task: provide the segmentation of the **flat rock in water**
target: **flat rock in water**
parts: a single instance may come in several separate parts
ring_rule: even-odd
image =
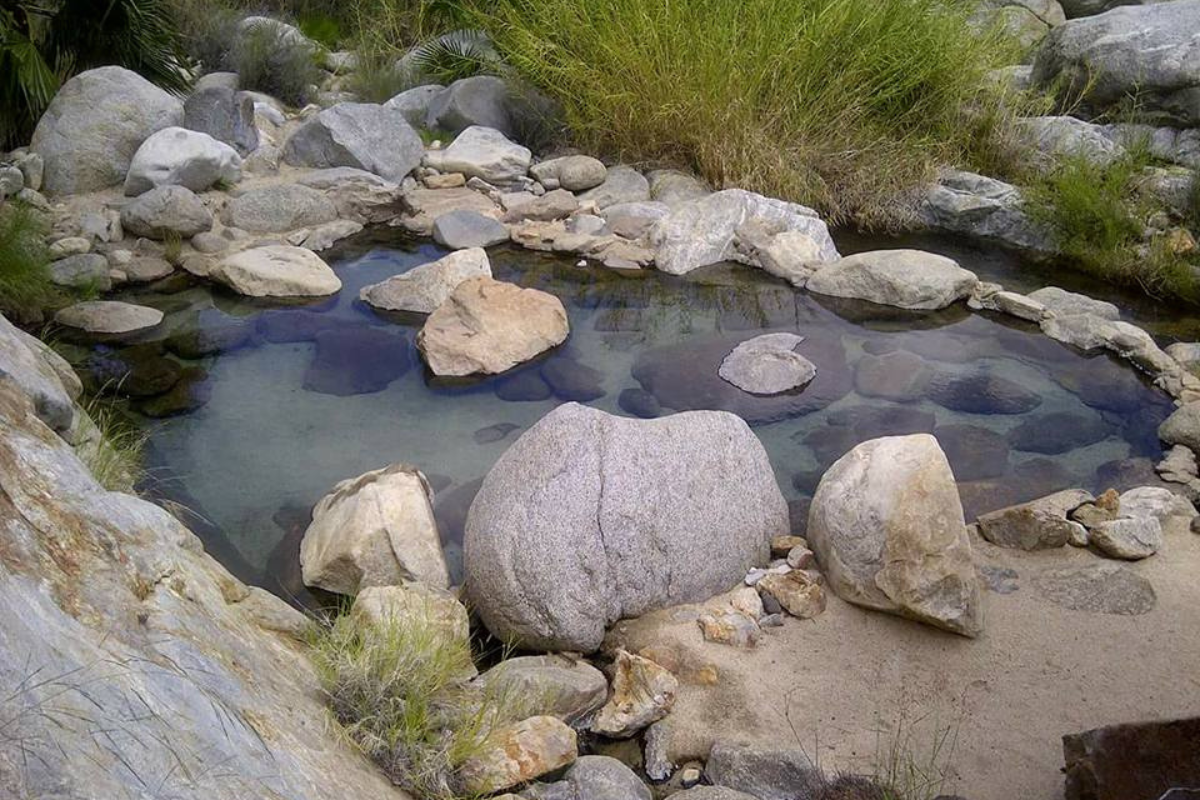
[[[725,410],[737,415],[752,425],[769,423],[813,412],[843,397],[851,391],[852,375],[846,364],[845,353],[840,338],[818,329],[804,331],[805,357],[814,364],[817,374],[802,392],[762,396],[745,392],[719,376],[721,362],[742,340],[733,337],[697,338],[640,353],[632,369],[633,376],[663,407],[677,411],[690,410]]]
[[[879,355],[865,354],[856,362],[854,369],[854,382],[857,393],[866,397],[879,398],[900,402],[910,402],[923,398],[935,373],[933,366],[920,356],[904,351],[896,351]]]
[[[1071,610],[1093,613],[1124,615],[1140,615],[1150,612],[1156,606],[1156,595],[1152,585],[1145,577],[1123,565],[1102,563],[1085,566],[1048,570],[1035,575],[1032,582],[1037,593],[1050,602]]]
[[[537,369],[528,369],[498,380],[495,385],[495,392],[498,398],[510,402],[533,402],[547,400],[553,395],[553,391]]]
[[[557,297],[535,289],[525,289],[484,276],[467,279],[454,288],[448,299],[430,315],[418,336],[418,346],[433,373],[440,376],[465,376],[480,373],[497,375],[565,341],[569,330],[566,312]]]
[[[1059,316],[1069,316],[1081,314],[1088,314],[1105,320],[1114,321],[1120,318],[1119,309],[1114,304],[1052,286],[1047,286],[1027,294],[1028,298],[1040,303],[1048,310]]]
[[[118,335],[129,334],[152,328],[161,323],[164,317],[162,312],[152,308],[118,301],[85,301],[65,308],[56,313],[55,320],[59,324],[93,334],[108,335]]]
[[[854,254],[820,267],[808,280],[807,289],[813,293],[843,298],[856,299],[909,310],[938,310],[966,298],[978,282],[975,274],[961,268],[954,260],[935,254],[917,250],[881,250]]]
[[[604,375],[598,370],[568,358],[555,358],[542,366],[541,371],[542,376],[556,396],[564,401],[587,402],[604,396],[606,392],[603,387]]]
[[[433,230],[433,238],[440,244],[454,250],[460,250],[470,248],[486,248],[509,240],[508,228],[494,218],[469,210],[459,210],[443,214],[434,221]]]
[[[481,276],[490,278],[492,274],[489,260],[485,251],[477,246],[452,253],[431,263],[422,265],[377,284],[364,287],[360,293],[360,298],[369,305],[378,310],[430,314],[445,302],[457,286],[467,279]]]
[[[348,396],[382,391],[393,381],[403,376],[413,364],[407,338],[383,329],[359,326],[323,331],[316,335],[316,349],[313,359],[304,375],[303,386],[306,390],[336,396]]]
[[[1056,412],[1030,417],[1008,433],[1007,438],[1013,449],[1051,455],[1060,454],[1104,440],[1110,433],[1108,426],[1097,416],[1088,416],[1066,412]]]
[[[722,362],[718,372],[721,378],[746,392],[762,395],[778,394],[805,386],[816,376],[816,367],[802,355],[795,352],[805,338],[788,332],[762,335],[738,344]]]
[[[1041,397],[1011,380],[985,372],[966,375],[946,373],[938,375],[931,381],[928,394],[930,399],[947,409],[965,413],[989,415],[994,414],[1014,415],[1026,413],[1041,405]]]
[[[271,245],[245,250],[223,258],[212,271],[210,277],[224,284],[240,294],[255,297],[320,297],[334,294],[341,289],[341,281],[321,258],[307,249],[283,245]]]

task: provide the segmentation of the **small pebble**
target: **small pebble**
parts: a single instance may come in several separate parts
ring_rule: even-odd
[[[749,571],[745,578],[745,584],[752,587],[762,580],[768,573],[764,570],[755,568]]]
[[[764,591],[760,591],[760,596],[763,608],[766,615],[775,615],[782,614],[783,610],[782,606],[774,596]]]
[[[797,546],[790,551],[787,556],[787,564],[794,569],[805,570],[815,567],[815,556],[807,547]]]
[[[758,621],[761,628],[774,627],[782,627],[784,623],[784,618],[782,614],[770,614],[763,617]]]
[[[696,785],[700,782],[702,775],[699,769],[692,767],[681,770],[680,781],[681,785],[685,788],[690,788]]]

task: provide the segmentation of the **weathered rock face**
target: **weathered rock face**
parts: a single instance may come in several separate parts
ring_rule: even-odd
[[[396,464],[340,483],[315,506],[312,523],[304,534],[300,557],[305,584],[352,596],[364,587],[387,586],[412,580],[445,590],[449,585],[449,576],[432,509],[432,491],[423,475],[411,466]]]
[[[511,698],[535,714],[553,716],[572,725],[584,720],[605,703],[608,692],[608,683],[603,673],[586,662],[556,655],[519,657],[506,660],[482,675],[479,681],[497,693],[500,698]]]
[[[1017,125],[1017,131],[1029,148],[1039,153],[1038,163],[1044,168],[1052,168],[1057,162],[1071,158],[1080,158],[1103,168],[1126,155],[1125,149],[1105,132],[1104,128],[1070,116],[1042,116],[1021,119]]]
[[[52,429],[60,433],[69,430],[75,419],[74,401],[79,397],[82,387],[70,366],[50,348],[17,328],[0,314],[0,376],[14,381],[29,398],[38,417]]]
[[[556,650],[595,651],[609,623],[658,608],[704,600],[739,583],[750,566],[766,561],[771,537],[789,532],[787,509],[762,446],[740,419],[725,413],[698,412],[645,421],[619,418],[572,403],[555,409],[514,443],[488,474],[469,512],[465,542],[465,569],[472,602],[490,629],[502,638],[513,637],[528,646]]]
[[[1161,440],[1170,445],[1183,445],[1194,451],[1200,451],[1200,403],[1193,402],[1182,406],[1174,412],[1160,425],[1158,433]]]
[[[444,86],[436,84],[428,84],[403,91],[383,104],[387,108],[399,111],[413,128],[425,126],[429,109],[433,101],[445,90]]]
[[[978,281],[975,274],[961,268],[956,262],[943,256],[916,250],[882,250],[855,254],[823,266],[808,279],[807,288],[814,293],[860,300],[911,310],[934,310],[943,308],[968,296]]]
[[[247,156],[259,147],[259,134],[255,122],[255,104],[251,94],[236,91],[236,86],[211,85],[197,88],[184,103],[184,118],[183,127],[206,134],[236,149],[240,155]]]
[[[1047,254],[1055,249],[1051,232],[1033,221],[1023,210],[1023,199],[1018,188],[1010,184],[970,172],[947,170],[942,172],[937,183],[929,188],[920,205],[918,213],[922,224],[934,230],[956,233],[1022,250]]]
[[[461,282],[453,290],[447,300],[430,315],[418,336],[417,345],[435,375],[464,376],[478,373],[499,374],[542,353],[566,340],[569,329],[565,310],[557,297],[534,289],[525,289],[487,277],[474,277]]]
[[[125,180],[125,195],[137,196],[158,186],[171,185],[183,186],[194,192],[205,191],[220,182],[231,184],[241,179],[241,158],[233,148],[206,134],[178,127],[169,127],[152,135],[137,149]]]
[[[1200,786],[1200,751],[1194,745],[1200,738],[1200,718],[1116,725],[1063,736],[1066,800],[1160,800],[1190,800],[1190,790],[1182,788]]]
[[[274,597],[249,590],[203,552],[196,537],[162,509],[138,498],[101,489],[64,441],[43,425],[11,381],[0,380],[0,526],[5,532],[0,584],[21,613],[0,615],[0,681],[5,719],[20,719],[20,734],[0,739],[0,791],[17,796],[123,797],[145,792],[148,775],[181,800],[237,800],[264,792],[286,800],[326,796],[400,797],[375,767],[327,731],[328,712],[300,643],[261,627],[303,626],[303,616]],[[101,728],[113,736],[96,737]]]
[[[613,738],[628,738],[667,715],[674,703],[678,688],[678,681],[671,672],[649,659],[619,649],[615,656],[612,694],[593,720],[592,731]]]
[[[123,181],[135,152],[150,135],[164,128],[182,124],[184,107],[180,101],[135,73],[119,67],[111,66],[86,71],[74,77],[62,86],[39,122],[32,139],[31,150],[44,160],[44,190],[52,194],[72,194],[93,191],[117,185]]]
[[[432,129],[440,129],[457,134],[473,126],[481,126],[494,129],[507,135],[513,133],[512,119],[509,111],[508,90],[503,80],[494,76],[482,75],[458,80],[430,99],[425,125]]]
[[[477,177],[492,183],[505,183],[513,181],[527,173],[532,159],[531,150],[509,140],[500,130],[475,125],[464,129],[445,150],[427,152],[423,160],[426,165],[442,172],[458,172],[468,177]]]
[[[160,240],[172,234],[185,239],[212,229],[213,216],[199,198],[190,190],[182,186],[165,185],[151,189],[127,204],[121,211],[121,225],[128,233]]]
[[[1030,502],[981,515],[978,520],[981,536],[999,546],[1029,550],[1063,547],[1080,524],[1067,518],[1070,512],[1093,499],[1090,493],[1078,488],[1059,492]]]
[[[1200,125],[1200,62],[1192,35],[1200,26],[1200,0],[1179,0],[1175,2],[1120,7],[1100,15],[1071,20],[1055,29],[1045,41],[1034,62],[1034,81],[1046,87],[1057,81],[1072,98],[1080,97],[1096,111],[1108,108],[1133,95],[1138,98],[1140,114],[1180,127]]]
[[[865,607],[902,615],[968,636],[976,636],[982,629],[981,591],[964,522],[962,508],[950,467],[935,438],[927,434],[880,438],[860,444],[836,462],[823,477],[811,504],[807,538],[827,575],[831,587],[844,600]]]
[[[338,210],[333,201],[317,190],[300,184],[281,184],[248,191],[230,201],[222,215],[223,223],[253,233],[282,232],[328,223],[338,218]]]
[[[486,253],[477,247],[452,253],[429,264],[425,264],[376,284],[365,287],[360,292],[360,299],[379,310],[430,314],[447,301],[456,287],[465,280],[479,276],[491,277],[490,263]]]
[[[240,294],[255,297],[321,297],[337,293],[341,288],[341,281],[319,256],[304,248],[282,245],[270,245],[244,250],[223,258],[211,271],[209,277],[226,285]]]
[[[823,774],[800,748],[782,748],[768,749],[753,747],[729,741],[717,741],[713,746],[705,768],[705,776],[712,784],[754,796],[762,800],[790,800],[815,798],[825,783]]]
[[[324,110],[307,121],[291,135],[283,150],[283,160],[290,165],[321,168],[344,167],[360,168],[394,182],[399,182],[420,164],[424,149],[421,140],[401,111],[383,106],[357,103],[343,103]]]
[[[839,255],[825,225],[811,209],[737,189],[729,189],[678,206],[651,229],[650,238],[656,249],[656,264],[659,269],[670,274],[684,274],[700,267],[725,261],[736,261],[755,266],[738,247],[738,229],[750,219],[779,233],[786,231],[799,231],[813,240],[822,261],[833,262]]]
[[[803,337],[787,333],[762,335],[746,341],[734,348],[722,362],[719,372],[721,378],[747,392],[766,395],[776,394],[802,387],[811,381],[816,375],[816,367],[796,350],[804,341]]]
[[[577,738],[574,730],[554,717],[540,716],[521,721],[493,734],[491,745],[463,764],[459,775],[466,793],[491,794],[526,782],[571,764],[577,758]]]

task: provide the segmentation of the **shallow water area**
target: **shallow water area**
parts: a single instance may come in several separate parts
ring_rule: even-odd
[[[384,318],[357,299],[360,288],[438,258],[444,250],[385,231],[363,235],[324,255],[345,284],[336,298],[286,307],[253,302],[199,282],[168,295],[143,289],[126,297],[166,311],[162,329],[125,349],[189,377],[177,406],[153,397],[131,401],[132,412],[149,433],[150,490],[187,506],[209,550],[241,577],[292,597],[302,594],[296,553],[312,507],[335,483],[397,461],[414,464],[427,474],[437,493],[436,508],[448,556],[457,572],[463,521],[479,480],[514,439],[557,405],[574,399],[617,414],[649,416],[696,408],[720,408],[742,415],[760,436],[799,524],[822,472],[856,443],[883,435],[931,432],[941,441],[958,478],[969,521],[977,514],[1071,486],[1099,489],[1147,482],[1161,453],[1155,430],[1172,405],[1127,365],[1105,355],[1086,357],[1009,318],[971,313],[963,306],[921,315],[809,295],[750,268],[719,265],[679,279],[653,271],[619,272],[503,247],[489,253],[496,278],[550,292],[563,299],[572,331],[564,346],[503,376],[446,382],[427,373],[414,344],[421,318]],[[735,345],[760,333],[790,330],[806,338],[797,350],[816,365],[817,377],[801,391],[766,397],[744,393],[716,376],[721,361]],[[223,352],[192,359],[178,357],[198,331],[220,340]],[[107,365],[123,351],[97,345],[88,358]]]

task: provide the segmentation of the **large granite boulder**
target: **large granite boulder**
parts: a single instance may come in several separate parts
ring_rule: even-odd
[[[17,328],[0,314],[0,378],[12,379],[30,399],[36,414],[47,426],[59,433],[69,430],[75,418],[75,402],[82,390],[81,384],[69,364],[48,346]]]
[[[342,103],[324,110],[301,125],[286,142],[282,157],[286,163],[295,166],[320,168],[343,167],[359,168],[398,183],[420,164],[424,149],[422,141],[401,111],[384,106],[358,103]]]
[[[286,245],[268,245],[240,251],[224,258],[211,270],[209,277],[224,284],[240,294],[253,297],[321,297],[334,294],[341,289],[341,281],[320,257],[308,249]]]
[[[147,191],[124,206],[120,214],[121,225],[125,231],[134,235],[155,239],[162,239],[174,236],[184,240],[210,230],[213,224],[212,214],[197,195],[188,188],[175,185],[163,185]]]
[[[258,130],[255,124],[255,101],[249,93],[237,91],[236,85],[211,85],[203,87],[198,86],[185,102],[183,127],[206,134],[217,140],[233,147],[244,157],[258,149],[260,139]]]
[[[432,130],[441,129],[453,134],[458,134],[473,126],[481,126],[493,129],[507,135],[515,133],[509,107],[509,91],[504,81],[496,76],[480,75],[456,81],[444,90],[433,95],[429,101],[424,125]]]
[[[468,513],[464,546],[466,581],[473,605],[494,634],[536,649],[592,651],[599,647],[607,624],[659,608],[704,600],[737,585],[750,567],[768,560],[770,537],[789,532],[787,508],[762,445],[742,421],[727,413],[695,412],[652,420],[625,419],[572,403],[558,407],[518,439],[488,473]]]
[[[651,200],[649,182],[641,173],[632,167],[624,165],[619,165],[606,170],[605,176],[602,182],[581,194],[579,198],[581,203],[593,203],[599,209],[603,210],[611,206],[647,202]]]
[[[423,474],[411,466],[395,464],[337,484],[314,508],[313,519],[302,540],[300,558],[305,584],[352,596],[367,587],[386,586],[415,581],[437,588],[449,588],[449,575],[432,509],[433,492]]]
[[[821,267],[808,279],[807,288],[814,293],[837,297],[861,300],[911,310],[934,310],[943,308],[967,297],[978,281],[974,273],[961,268],[953,259],[919,250],[898,249],[857,253]]]
[[[43,190],[51,194],[78,194],[119,185],[124,179],[135,152],[150,135],[164,128],[181,124],[183,120],[183,107],[180,101],[132,71],[114,65],[82,72],[63,85],[43,115],[33,135],[30,149],[44,160]]]
[[[338,210],[333,201],[320,191],[301,184],[282,184],[250,190],[232,199],[226,207],[222,215],[222,221],[227,225],[255,233],[282,232],[324,224],[338,218]]]
[[[918,208],[918,217],[922,225],[932,230],[963,235],[1024,251],[1042,254],[1054,252],[1055,246],[1051,230],[1033,220],[1025,211],[1023,195],[1016,186],[974,173],[956,170],[943,170],[936,183],[929,187]]]
[[[1108,166],[1126,155],[1126,150],[1109,135],[1103,126],[1097,125],[1069,116],[1038,116],[1017,120],[1016,131],[1024,143],[1037,154],[1034,161],[1044,168],[1051,169],[1060,161],[1073,158],[1080,158],[1100,167]]]
[[[138,196],[158,186],[179,185],[196,192],[204,191],[219,183],[232,184],[240,180],[242,159],[232,147],[206,134],[178,127],[170,127],[152,134],[138,149],[134,156],[125,180],[124,188],[126,196]]]
[[[445,90],[444,86],[437,84],[428,84],[411,88],[396,95],[382,105],[386,108],[399,111],[413,128],[425,128],[429,109],[434,100]]]
[[[1071,20],[1056,28],[1043,43],[1034,62],[1033,81],[1044,86],[1056,86],[1070,98],[1081,98],[1088,107],[1099,112],[1125,103],[1130,97],[1136,97],[1139,114],[1154,121],[1180,127],[1193,127],[1200,124],[1200,53],[1193,37],[1200,28],[1200,0],[1178,0],[1156,4],[1125,6],[1098,15]]]
[[[488,257],[485,251],[478,247],[454,252],[432,263],[421,265],[401,274],[393,276],[382,282],[364,287],[360,293],[360,298],[369,305],[377,310],[430,314],[447,301],[456,287],[466,279],[483,276],[490,278],[492,274]]]
[[[433,150],[425,154],[424,161],[425,165],[446,173],[458,172],[468,177],[477,177],[492,183],[508,183],[526,175],[532,160],[532,154],[529,149],[510,140],[500,131],[492,128],[475,125],[464,129],[445,150]]]
[[[981,587],[972,557],[961,504],[950,465],[934,438],[927,433],[877,439],[862,443],[838,460],[824,475],[812,500],[806,538],[824,569],[830,585],[842,599],[864,607],[904,616],[967,636],[976,636],[983,630]]]
[[[670,274],[682,275],[700,267],[727,261],[735,261],[758,267],[738,246],[738,230],[751,220],[778,233],[785,231],[797,231],[808,236],[816,247],[820,261],[834,261],[840,256],[825,224],[812,209],[738,189],[728,189],[677,206],[670,215],[656,223],[650,231],[650,241],[656,249],[656,267]]]
[[[440,376],[464,376],[476,374],[498,374],[528,360],[565,341],[569,331],[566,312],[560,300],[553,295],[480,276],[464,280],[454,288],[447,300],[430,315],[417,338],[418,347],[433,373]]]

